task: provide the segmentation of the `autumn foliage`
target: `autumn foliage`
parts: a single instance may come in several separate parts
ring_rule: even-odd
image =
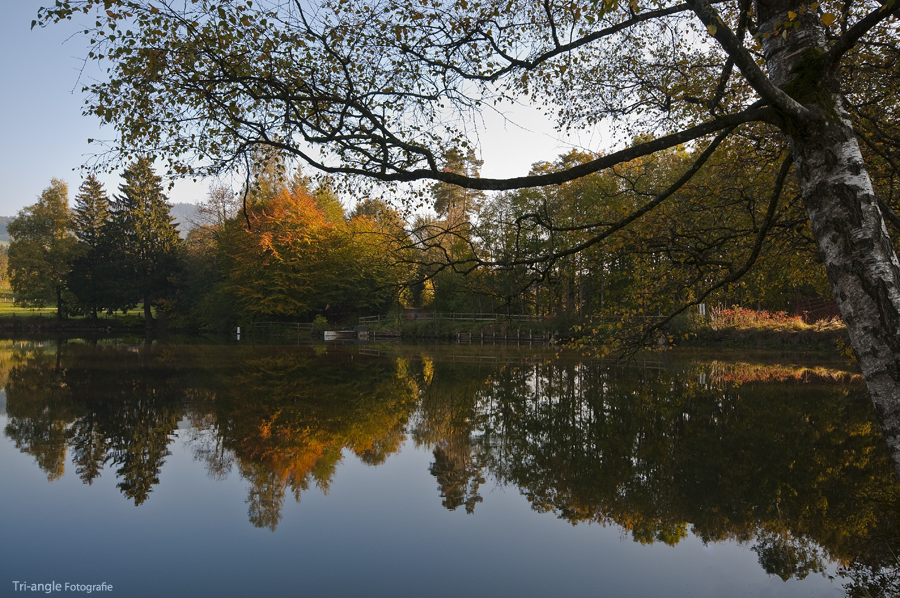
[[[709,326],[714,330],[720,330],[732,328],[740,330],[747,329],[792,330],[841,328],[842,324],[839,319],[823,321],[820,325],[809,325],[804,322],[801,316],[790,316],[784,311],[771,312],[764,310],[753,310],[737,306],[731,308],[719,307],[710,309]]]
[[[389,261],[391,248],[385,246],[385,237],[377,233],[374,225],[367,217],[329,220],[319,203],[304,187],[294,187],[249,207],[245,218],[243,214],[226,223],[219,247],[225,281],[224,290],[239,306],[240,311],[251,316],[298,316],[317,314],[341,315],[362,310],[376,310],[390,302],[396,290],[396,274]]]

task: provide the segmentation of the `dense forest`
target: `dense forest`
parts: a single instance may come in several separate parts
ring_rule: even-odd
[[[827,295],[827,286],[798,201],[787,202],[770,221],[783,231],[757,247],[750,232],[764,215],[763,189],[772,182],[745,175],[736,157],[726,153],[661,210],[637,226],[620,230],[608,244],[587,246],[548,262],[538,257],[589,239],[577,226],[585,220],[615,219],[635,206],[648,191],[675,176],[684,163],[695,159],[690,150],[680,148],[631,162],[612,174],[594,174],[559,186],[488,194],[438,182],[426,190],[430,210],[406,215],[378,197],[339,198],[330,179],[309,180],[280,153],[262,154],[246,188],[237,191],[215,183],[188,219],[178,222],[148,157],[132,162],[122,175],[125,182],[112,198],[94,177],[84,179],[70,209],[67,184],[54,179],[35,204],[24,209],[10,224],[9,276],[17,303],[57,307],[58,317],[133,310],[141,306],[149,326],[154,312],[163,314],[173,326],[222,330],[244,320],[312,321],[316,318],[352,324],[357,316],[419,310],[515,314],[557,319],[564,331],[589,322],[623,323],[662,316],[705,293],[704,302],[718,306],[746,305],[756,310],[791,311],[799,299]],[[736,270],[749,253],[756,253],[754,273],[708,293],[700,277]],[[445,153],[445,168],[478,176],[481,163],[472,152],[453,151]],[[573,151],[550,163],[535,163],[531,172],[552,172],[592,158]],[[521,215],[569,230],[549,235]]]

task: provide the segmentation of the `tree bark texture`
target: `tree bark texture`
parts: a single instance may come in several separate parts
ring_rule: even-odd
[[[149,296],[145,296],[144,303],[143,305],[144,309],[145,324],[147,328],[153,327],[153,320],[151,308],[151,302]]]
[[[897,472],[900,477],[900,266],[885,225],[835,74],[826,72],[815,59],[827,50],[823,28],[816,14],[806,13],[798,28],[788,31],[787,35],[777,33],[777,23],[789,21],[787,10],[798,11],[799,4],[788,1],[761,2],[757,3],[762,31],[776,34],[762,40],[769,73],[776,86],[793,91],[794,98],[820,113],[820,118],[808,123],[786,122],[784,128],[790,141],[804,201],[822,260],[883,429]],[[803,88],[791,83],[801,79],[805,82]]]

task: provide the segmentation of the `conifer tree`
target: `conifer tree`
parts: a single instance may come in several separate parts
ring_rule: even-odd
[[[162,187],[161,178],[154,173],[150,157],[143,157],[130,164],[123,174],[125,183],[119,187],[120,194],[115,197],[111,207],[109,224],[104,227],[103,242],[116,280],[106,280],[107,305],[112,309],[128,309],[143,300],[145,320],[148,326],[152,326],[151,306],[169,289],[169,278],[175,271],[178,259],[184,244],[179,235]]]
[[[74,232],[78,240],[77,255],[72,264],[72,270],[69,277],[69,286],[85,310],[89,312],[92,318],[96,320],[98,306],[103,304],[104,290],[101,285],[104,275],[103,271],[109,257],[103,252],[103,230],[110,217],[110,201],[103,186],[94,175],[89,175],[80,186],[72,216]]]
[[[485,196],[483,191],[464,188],[450,183],[438,182],[433,185],[432,192],[434,199],[434,210],[452,226],[468,220],[470,215],[475,211],[484,200]],[[478,159],[473,149],[469,147],[464,154],[462,149],[454,148],[444,152],[444,171],[462,175],[473,178],[478,178],[483,161]]]

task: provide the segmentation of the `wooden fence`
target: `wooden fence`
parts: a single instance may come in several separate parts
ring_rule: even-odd
[[[359,325],[382,323],[380,322],[413,321],[417,320],[428,321],[440,320],[447,321],[501,321],[505,320],[512,321],[543,321],[543,316],[512,314],[489,313],[425,312],[410,312],[401,314],[368,316],[359,318]]]

